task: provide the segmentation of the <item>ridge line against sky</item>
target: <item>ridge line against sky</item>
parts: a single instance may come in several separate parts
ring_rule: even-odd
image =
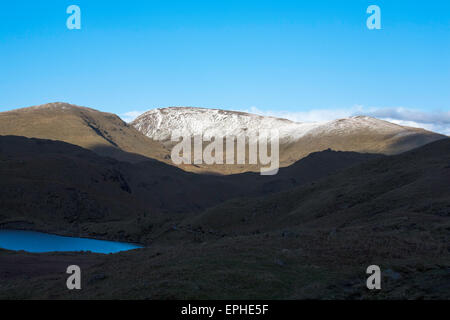
[[[350,0],[342,2],[329,0],[305,1],[295,0],[250,0],[204,1],[200,0],[96,1],[78,0],[82,18],[81,30],[70,30],[66,28],[67,8],[72,2],[45,0],[37,1],[25,0],[3,3],[0,12],[0,111],[57,101],[65,101],[124,116],[134,110],[146,111],[148,106],[192,105],[219,108],[251,111],[250,106],[256,106],[254,113],[278,115],[295,120],[309,119],[328,120],[362,113],[404,124],[449,134],[450,86],[450,0],[413,1],[401,0]],[[381,30],[369,30],[366,25],[368,5],[377,4],[381,11]]]

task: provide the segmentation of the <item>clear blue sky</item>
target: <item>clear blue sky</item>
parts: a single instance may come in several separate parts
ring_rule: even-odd
[[[357,105],[380,107],[403,107],[425,112],[436,110],[447,113],[450,109],[450,0],[441,0],[301,1],[247,1],[243,0],[175,1],[168,0],[154,1],[104,1],[94,0],[40,1],[2,1],[0,8],[0,111],[55,101],[63,101],[120,114],[130,111],[175,105],[247,109],[255,105],[258,109],[293,112],[320,109],[345,109]],[[79,5],[82,13],[82,30],[66,29],[66,8],[72,4]],[[382,30],[366,29],[367,8],[371,3],[381,7]]]

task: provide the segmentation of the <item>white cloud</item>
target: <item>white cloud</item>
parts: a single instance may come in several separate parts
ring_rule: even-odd
[[[417,110],[404,108],[402,107],[398,107],[396,108],[371,108],[366,111],[370,115],[381,118],[387,118],[418,122],[419,123],[427,123],[446,124],[450,124],[450,111],[445,112],[443,111],[435,111],[425,112]]]
[[[381,107],[366,107],[359,105],[346,109],[314,109],[306,111],[293,112],[285,111],[280,111],[262,110],[256,107],[252,107],[248,110],[241,111],[267,116],[271,116],[283,118],[298,122],[324,122],[347,117],[359,115],[364,115],[374,117],[401,125],[420,128],[448,135],[450,135],[450,111],[427,111],[427,112],[400,107],[393,108],[389,107],[379,108]]]
[[[407,120],[403,120],[388,118],[382,118],[382,119],[399,125],[412,127],[421,128],[431,131],[443,134],[450,136],[450,125],[448,124],[431,123],[419,122],[411,121]]]
[[[417,127],[436,132],[448,135],[450,135],[450,111],[423,111],[401,107],[392,108],[386,107],[388,108],[369,108],[368,110],[364,110],[364,114],[402,125],[413,127]]]
[[[292,112],[286,111],[265,111],[253,106],[248,110],[241,110],[245,112],[267,116],[271,116],[276,117],[283,118],[298,122],[324,122],[334,120],[336,119],[349,117],[353,115],[358,111],[362,110],[362,106],[356,106],[352,108],[348,109],[316,109],[305,111]]]
[[[146,111],[131,111],[129,112],[125,112],[127,113],[120,114],[121,119],[128,123],[132,121],[138,117],[140,115]]]

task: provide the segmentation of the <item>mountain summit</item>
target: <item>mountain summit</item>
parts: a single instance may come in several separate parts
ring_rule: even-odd
[[[294,141],[301,137],[310,130],[315,128],[320,124],[314,123],[299,123],[284,119],[258,115],[242,112],[214,109],[187,107],[168,107],[170,108],[155,109],[144,113],[134,120],[131,124],[137,129],[152,139],[162,141],[170,140],[171,134],[173,130],[178,130],[189,136],[199,135],[203,135],[207,137],[216,136],[242,135],[251,132],[258,132],[262,130],[273,129],[277,129],[280,133],[280,138],[287,142]]]

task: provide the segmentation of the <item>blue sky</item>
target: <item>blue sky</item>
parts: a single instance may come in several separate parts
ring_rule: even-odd
[[[168,0],[126,1],[41,1],[3,1],[0,10],[0,111],[57,101],[63,101],[116,113],[124,117],[153,108],[180,105],[243,110],[284,116],[297,120],[311,121],[362,113],[450,133],[450,0],[407,1],[403,0],[291,1],[247,1],[243,0],[177,1]],[[66,8],[73,3],[81,8],[82,30],[67,30],[66,25]],[[373,3],[381,8],[381,30],[369,30],[366,26],[366,8]]]

